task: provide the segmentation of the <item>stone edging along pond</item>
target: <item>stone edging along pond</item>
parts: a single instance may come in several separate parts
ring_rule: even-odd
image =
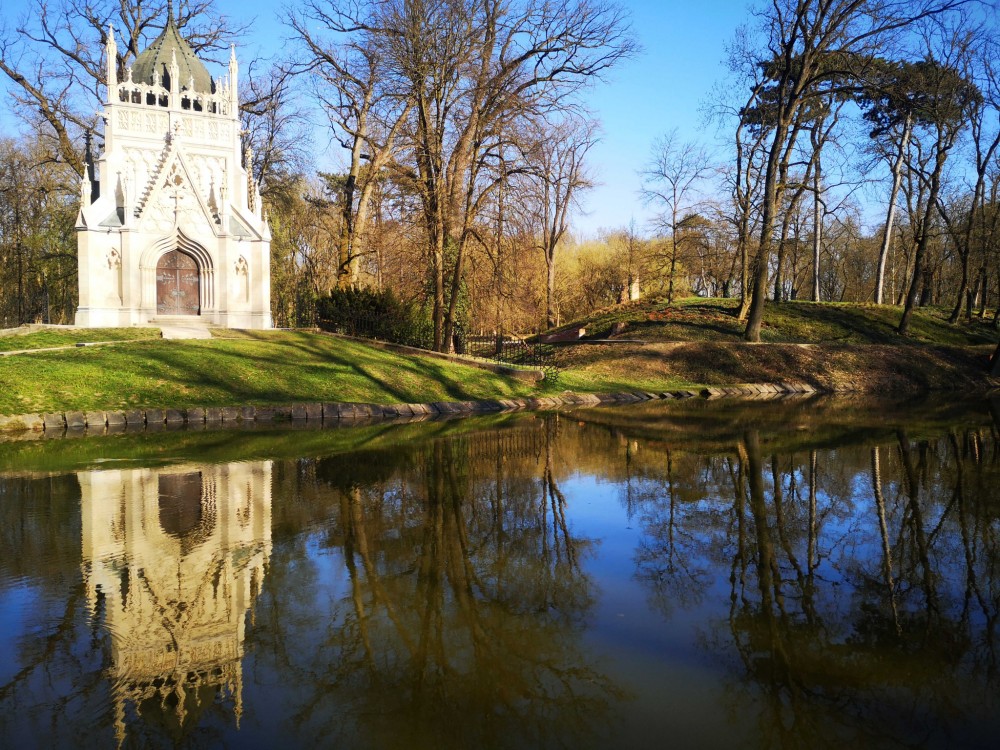
[[[384,405],[361,403],[303,403],[285,406],[201,407],[185,409],[156,409],[113,411],[77,411],[9,416],[0,416],[0,433],[30,433],[50,435],[85,432],[89,434],[136,429],[158,429],[166,426],[203,425],[266,424],[278,422],[342,422],[346,425],[359,422],[423,419],[434,417],[509,412],[523,410],[542,410],[666,399],[739,397],[753,399],[771,399],[818,393],[812,386],[796,383],[757,384],[657,392],[628,392],[597,394],[576,394],[568,392],[559,396],[493,400]]]

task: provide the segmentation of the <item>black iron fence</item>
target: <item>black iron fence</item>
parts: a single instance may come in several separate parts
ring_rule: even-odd
[[[456,326],[452,341],[453,349],[456,354],[468,355],[506,365],[544,370],[547,379],[556,378],[558,370],[554,346],[502,333],[487,335],[469,335],[463,326]],[[318,318],[317,323],[322,330],[362,338],[385,341],[429,350],[433,350],[433,327],[428,323],[405,318],[397,315],[368,312],[352,312],[333,319]]]
[[[465,334],[460,328],[456,334],[455,347],[456,351],[502,364],[540,369],[545,371],[547,379],[556,376],[558,369],[554,346],[550,344],[541,344],[535,341],[501,333],[477,336]]]

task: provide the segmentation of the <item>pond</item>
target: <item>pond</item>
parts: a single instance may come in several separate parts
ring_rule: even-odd
[[[367,748],[568,747],[995,747],[1000,721],[997,618],[1000,608],[1000,412],[997,402],[896,403],[814,400],[749,403],[689,401],[408,425],[336,429],[179,432],[0,444],[0,747],[316,747]]]

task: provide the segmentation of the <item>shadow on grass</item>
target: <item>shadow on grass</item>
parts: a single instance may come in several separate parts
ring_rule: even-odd
[[[403,402],[450,399],[463,400],[483,396],[499,396],[517,389],[519,383],[513,379],[432,359],[419,359],[370,349],[360,344],[325,341],[319,342],[309,337],[287,336],[280,340],[262,336],[258,340],[236,339],[225,341],[176,343],[171,346],[150,346],[144,352],[135,372],[147,384],[136,383],[137,390],[147,390],[146,400],[156,395],[148,392],[158,381],[166,384],[161,391],[163,398],[171,391],[171,402],[211,405],[237,402],[354,401]],[[148,405],[162,405],[162,398]]]
[[[827,343],[913,344],[913,341],[900,336],[890,324],[873,316],[871,312],[855,308],[803,303],[788,302],[779,304],[783,312],[800,318],[810,323],[812,332],[823,327],[836,327],[842,332],[830,337],[815,336],[805,337],[795,337],[797,343]]]

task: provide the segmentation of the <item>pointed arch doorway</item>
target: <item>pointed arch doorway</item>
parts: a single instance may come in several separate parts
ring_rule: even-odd
[[[178,249],[163,254],[156,265],[156,304],[157,314],[195,316],[200,315],[201,308],[200,303],[201,279],[198,264],[194,257]]]

